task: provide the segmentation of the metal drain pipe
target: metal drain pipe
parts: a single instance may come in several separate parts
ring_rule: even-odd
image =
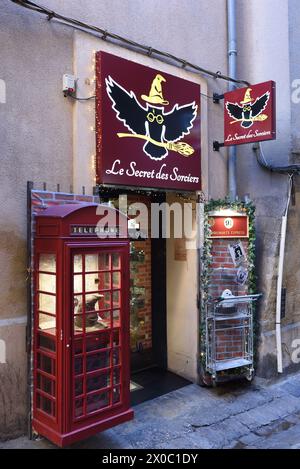
[[[237,49],[236,26],[236,0],[227,0],[227,18],[228,40],[228,73],[231,77],[236,78],[237,74]],[[236,146],[234,145],[229,147],[228,154],[228,188],[229,196],[230,200],[236,200],[237,194],[236,169]],[[236,87],[233,83],[229,83],[229,91],[233,91]]]

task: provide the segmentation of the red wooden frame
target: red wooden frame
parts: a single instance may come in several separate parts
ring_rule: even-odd
[[[130,386],[129,309],[129,242],[127,234],[127,219],[124,215],[109,207],[104,207],[103,212],[109,219],[108,225],[112,232],[108,237],[99,239],[93,230],[101,218],[96,212],[97,204],[67,204],[48,208],[36,218],[36,234],[34,246],[34,327],[33,350],[34,354],[33,371],[34,396],[33,407],[33,429],[59,446],[65,446],[133,418],[133,412],[130,408]],[[47,254],[56,256],[56,272],[49,272],[51,264],[39,266]],[[85,272],[85,263],[88,255],[94,255],[98,265],[91,271]],[[39,326],[39,314],[45,320],[56,320],[56,328],[48,326],[44,331]],[[73,272],[74,258],[81,255],[82,265],[82,272]],[[105,254],[110,263],[107,269],[99,267],[99,258]],[[72,290],[75,276],[79,279],[82,291],[78,293]],[[79,298],[81,293],[81,311],[74,310],[74,297]],[[106,289],[100,281],[101,275],[111,280]],[[76,402],[82,402],[82,413],[75,415]],[[84,325],[88,317],[96,321],[96,326]],[[113,256],[119,256],[119,264],[114,267],[112,264]],[[114,311],[119,311],[119,323],[113,321]],[[92,295],[99,297],[95,303],[86,302]],[[96,289],[86,288],[90,280],[94,281]],[[117,237],[115,227],[121,228],[123,237]],[[47,278],[50,286],[47,291],[42,284]],[[103,303],[101,294],[110,299],[110,303]],[[113,304],[114,296],[122,303],[117,306]],[[116,285],[112,282],[115,278],[119,281]],[[92,303],[93,311],[87,308]],[[75,317],[79,325],[74,326]],[[81,227],[90,227],[82,231]],[[81,362],[81,369],[76,365]],[[80,227],[74,231],[73,226]]]

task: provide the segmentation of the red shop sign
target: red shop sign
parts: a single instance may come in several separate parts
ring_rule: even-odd
[[[218,215],[216,216],[210,216],[209,220],[211,232],[210,238],[248,238],[249,234],[249,225],[248,216],[244,215],[230,216],[225,215],[220,216]]]
[[[224,145],[227,146],[250,143],[267,140],[271,140],[276,138],[275,104],[275,82],[271,81],[266,82],[235,90],[224,94]]]
[[[115,56],[104,52],[97,52],[96,57],[96,109],[97,183],[115,185],[176,189],[191,191],[201,189],[200,117],[200,85],[157,70]]]

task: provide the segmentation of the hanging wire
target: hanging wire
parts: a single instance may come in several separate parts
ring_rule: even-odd
[[[162,51],[139,43],[103,29],[60,14],[34,2],[27,0],[9,0],[12,2],[22,7],[46,15],[49,22],[54,19],[59,21],[60,23],[68,25],[85,32],[91,33],[98,36],[103,40],[111,39],[117,41],[123,45],[132,47],[141,50],[149,56],[155,55],[158,58],[171,60],[177,63],[180,67],[185,69],[188,68],[212,77],[216,79],[220,79],[245,86],[250,86],[248,81],[235,79],[223,74],[219,71],[213,72],[204,68],[187,61],[167,52]]]

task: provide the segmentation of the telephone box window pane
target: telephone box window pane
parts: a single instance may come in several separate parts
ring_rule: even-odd
[[[114,365],[119,365],[120,363],[120,351],[117,347],[117,349],[113,349],[113,365],[116,366]]]
[[[73,269],[74,273],[81,273],[82,271],[82,255],[74,255],[73,262]]]
[[[85,271],[88,272],[94,272],[99,270],[98,267],[98,254],[87,254],[85,257]]]
[[[39,310],[45,312],[47,312],[51,314],[55,314],[56,312],[56,298],[57,297],[42,293],[39,293]]]
[[[121,286],[121,273],[119,272],[113,272],[113,286],[114,290],[115,288],[119,289]]]
[[[54,254],[40,254],[39,259],[39,270],[42,271],[55,273],[56,271],[56,255]]]
[[[109,291],[101,294],[101,297],[99,301],[100,310],[109,309],[111,308],[111,294]]]
[[[83,331],[83,316],[81,315],[76,315],[74,318],[74,326],[75,334],[78,333],[82,333]]]
[[[73,292],[75,293],[79,293],[83,291],[82,282],[82,275],[74,275],[73,280]]]
[[[38,369],[52,375],[55,375],[55,362],[52,358],[42,354],[38,354],[38,361],[37,365]]]
[[[112,400],[113,404],[115,404],[119,402],[120,402],[120,388],[118,387],[113,389],[113,395]]]
[[[104,273],[99,273],[99,282],[98,286],[99,290],[107,290],[111,288],[111,277],[109,272],[102,272]]]
[[[42,313],[39,313],[39,324],[38,326],[40,330],[46,331],[51,334],[55,335],[56,331],[55,332],[56,324],[56,318],[52,316],[47,315]]]
[[[37,407],[44,412],[50,415],[54,416],[55,414],[55,406],[53,402],[49,399],[45,397],[38,394],[37,397]]]
[[[79,417],[83,415],[84,407],[84,399],[80,398],[82,399],[77,399],[75,402],[75,417]]]
[[[48,378],[39,374],[38,373],[37,380],[37,387],[41,390],[54,397],[55,397],[55,381]]]
[[[74,363],[74,369],[75,375],[82,374],[83,370],[83,359],[79,357],[76,357]]]
[[[94,293],[96,294],[90,294],[85,296],[85,309],[86,313],[93,311],[99,311],[101,308],[101,303],[102,305],[104,299],[104,295],[102,294]]]
[[[111,281],[110,272],[100,272],[98,273],[90,274],[86,274],[85,279],[85,288],[86,292],[97,291],[107,290],[111,288]]]
[[[98,314],[98,323],[99,327],[106,328],[111,328],[111,312],[109,311],[103,311],[99,313]]]
[[[100,352],[90,355],[87,356],[86,366],[87,368],[87,372],[90,372],[106,368],[109,366],[109,352],[107,351],[105,352]]]
[[[48,337],[41,334],[38,335],[38,340],[39,348],[47,349],[48,350],[56,352],[56,342],[52,339]]]
[[[86,332],[92,332],[96,330],[102,329],[104,327],[99,325],[98,322],[98,317],[97,313],[91,313],[93,314],[88,314],[85,316]]]
[[[95,274],[86,274],[85,277],[85,291],[88,292],[94,292],[99,290],[99,277],[97,273]]]
[[[112,254],[112,262],[113,270],[119,270],[120,268],[120,254],[116,253]]]
[[[114,310],[113,311],[113,327],[119,327],[120,325],[120,310],[118,309]]]
[[[88,352],[105,348],[108,348],[110,344],[110,339],[109,334],[105,333],[101,333],[101,334],[94,335],[86,337],[86,351]]]
[[[75,295],[73,301],[73,310],[74,314],[78,314],[82,313],[82,295]]]
[[[102,253],[100,254],[99,255],[99,266],[98,264],[99,270],[110,270],[110,254],[106,253]]]
[[[83,394],[83,379],[81,378],[77,378],[75,381],[75,396],[79,396],[79,395]]]
[[[87,413],[91,413],[95,411],[99,410],[109,405],[109,392],[103,392],[103,393],[96,395],[88,396],[87,399]]]
[[[56,293],[56,276],[47,274],[40,273],[39,276],[39,290],[40,290],[51,293]]]
[[[75,343],[74,350],[76,355],[83,353],[83,343],[82,339],[76,340],[75,339]]]
[[[114,291],[113,294],[113,307],[116,308],[120,308],[121,304],[121,294],[120,290],[118,291]]]
[[[119,346],[120,345],[120,341],[119,332],[118,330],[114,330],[113,333],[113,347]]]
[[[120,370],[121,369],[117,368],[113,370],[113,385],[119,384],[120,382]]]
[[[87,392],[89,392],[102,389],[110,386],[110,372],[105,372],[100,374],[92,376],[88,376],[87,379]]]

